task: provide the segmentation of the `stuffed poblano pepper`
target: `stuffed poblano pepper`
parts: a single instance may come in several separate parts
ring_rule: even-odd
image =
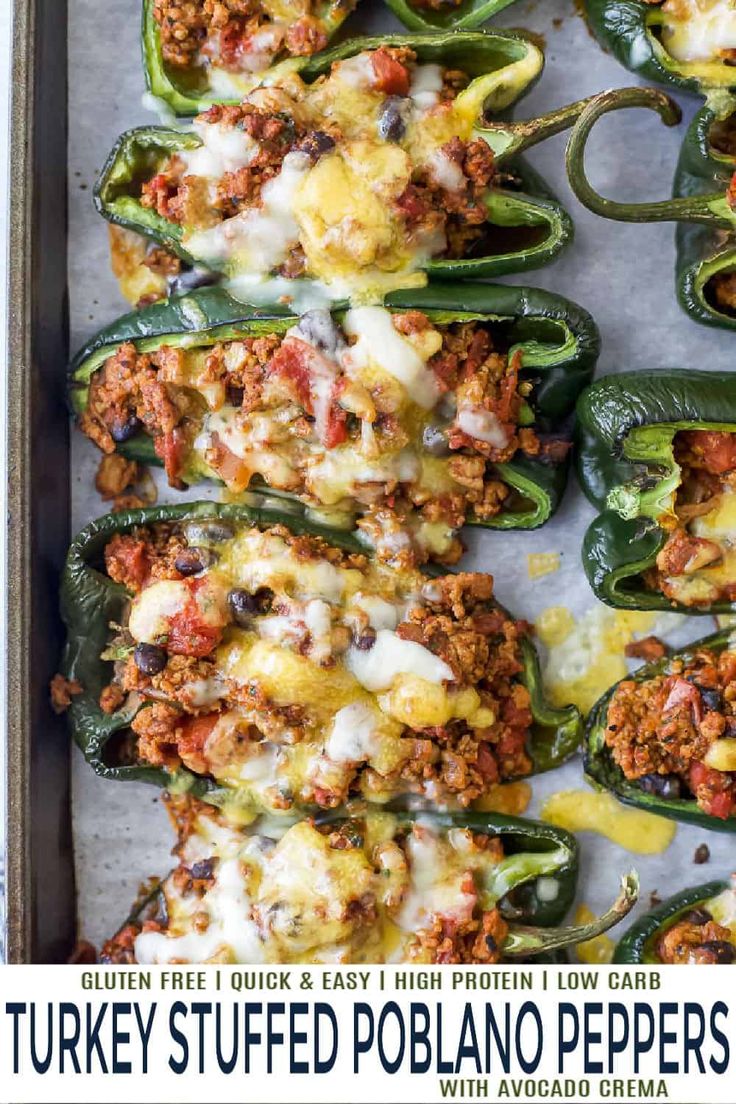
[[[71,368],[71,402],[84,432],[107,454],[117,450],[129,458],[165,464],[170,483],[179,486],[214,477],[235,494],[260,485],[298,497],[319,516],[350,530],[356,523],[364,541],[384,559],[401,564],[421,563],[430,558],[454,563],[463,551],[456,532],[464,521],[495,528],[529,528],[545,522],[557,506],[564,487],[575,399],[593,373],[599,338],[592,318],[573,304],[546,292],[514,287],[432,285],[425,290],[391,296],[387,307],[359,307],[333,314],[318,308],[298,318],[245,308],[218,287],[175,298],[120,319],[81,351]]]
[[[215,102],[236,103],[261,83],[269,83],[300,69],[316,53],[324,49],[332,36],[355,7],[358,0],[186,0],[142,0],[142,41],[144,66],[148,91],[178,115],[193,115]]]
[[[244,302],[285,303],[296,310],[349,298],[375,302],[394,288],[425,286],[428,275],[456,280],[535,268],[551,259],[571,237],[571,221],[534,174],[515,159],[520,150],[569,126],[581,109],[579,103],[527,122],[486,122],[484,112],[499,112],[515,102],[539,76],[544,58],[533,43],[512,34],[453,33],[356,39],[310,61],[297,74],[249,94],[239,106],[216,105],[196,119],[190,132],[149,126],[125,133],[112,151],[95,190],[98,209],[111,222],[151,237],[184,262],[217,273]]]
[[[657,111],[667,125],[674,125],[681,115],[675,102],[653,89],[623,89],[605,93],[595,99],[583,112],[568,144],[568,170],[571,184],[579,199],[590,209],[601,216],[621,221],[640,222],[676,221],[677,236],[676,287],[681,306],[696,322],[736,329],[736,188],[734,173],[736,169],[736,101],[731,96],[723,100],[721,114],[708,105],[698,112],[689,128],[681,150],[674,185],[674,198],[660,202],[638,203],[621,203],[601,197],[590,185],[584,170],[585,145],[596,120],[609,111],[625,107],[643,106]]]
[[[388,6],[405,25],[411,29],[421,31],[441,31],[466,30],[478,27],[512,4],[517,0],[385,0]]]
[[[579,472],[584,491],[601,512],[584,537],[583,562],[590,584],[600,599],[617,608],[675,610],[686,613],[724,613],[736,609],[736,381],[732,374],[681,370],[664,370],[605,377],[591,385],[578,400]]]
[[[592,924],[568,929],[560,926],[574,898],[578,864],[578,848],[574,836],[545,824],[493,814],[435,815],[388,808],[298,821],[274,836],[273,820],[263,829],[239,830],[208,805],[175,798],[169,808],[178,830],[177,867],[136,910],[126,925],[103,948],[102,961],[118,963],[347,963],[490,964],[553,951],[607,930],[628,912],[637,898],[637,878],[629,874],[612,909]]]
[[[585,0],[585,9],[590,23],[599,40],[627,68],[646,78],[711,97],[736,85],[736,77],[733,66],[736,55],[736,10],[731,0]]]
[[[724,832],[736,832],[736,648],[731,630],[722,630],[678,652],[646,665],[612,687],[596,704],[588,717],[585,745],[585,771],[591,781],[613,793],[621,801],[669,818]]]
[[[277,508],[193,503],[111,514],[87,527],[72,544],[62,586],[62,613],[69,633],[62,674],[76,690],[69,713],[77,742],[95,771],[110,778],[141,780],[190,791],[252,819],[259,811],[286,812],[298,807],[333,808],[355,793],[373,801],[410,793],[463,807],[500,781],[555,766],[578,747],[582,728],[576,708],[552,709],[544,699],[535,652],[526,627],[494,604],[492,576],[478,573],[428,577],[412,569],[396,570],[369,558],[352,535],[333,532]]]
[[[687,889],[664,901],[631,926],[617,946],[613,960],[614,964],[684,964],[734,964],[736,960],[736,894],[733,881],[715,880],[708,883]]]

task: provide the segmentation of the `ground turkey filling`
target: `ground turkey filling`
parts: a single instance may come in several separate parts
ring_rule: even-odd
[[[703,648],[687,659],[673,659],[666,673],[642,681],[626,680],[618,685],[608,707],[605,741],[615,761],[626,777],[646,792],[668,799],[693,796],[704,813],[722,819],[731,817],[736,796],[736,652],[724,651],[719,654]]]
[[[190,800],[174,799],[174,814],[180,822],[179,865],[162,885],[166,906],[164,918],[149,907],[136,922],[128,924],[102,948],[102,961],[116,964],[182,962],[329,962],[498,963],[509,927],[496,907],[483,907],[483,881],[504,858],[501,840],[464,829],[442,830],[428,817],[408,828],[392,824],[393,818],[379,814],[332,829],[301,820],[278,840],[236,832],[215,811]]]
[[[208,477],[221,479],[233,494],[246,490],[253,479],[297,495],[310,506],[331,510],[358,524],[369,544],[386,560],[398,566],[424,562],[428,558],[454,564],[463,550],[455,534],[470,514],[482,521],[519,508],[521,501],[495,466],[521,455],[552,463],[562,461],[570,442],[535,432],[530,404],[532,384],[520,371],[520,356],[495,347],[492,329],[479,321],[436,326],[418,310],[392,315],[382,307],[363,307],[348,311],[341,326],[324,310],[311,311],[286,333],[249,337],[201,348],[164,346],[152,353],[138,353],[132,343],[123,344],[94,375],[80,428],[107,454],[139,433],[151,435],[172,486]]]
[[[182,765],[238,791],[245,808],[287,810],[295,803],[335,807],[353,793],[379,798],[410,792],[466,805],[500,780],[530,773],[527,743],[532,723],[529,692],[519,680],[523,666],[521,641],[527,627],[492,606],[492,577],[466,573],[430,580],[412,571],[398,572],[360,555],[344,553],[314,537],[295,536],[280,526],[263,532],[214,521],[156,526],[113,537],[104,551],[107,574],[134,594],[126,627],[119,630],[103,657],[115,661],[115,675],[99,701],[106,713],[118,710],[132,692],[145,702],[131,724],[136,742],[129,759],[175,770]]]
[[[159,26],[163,59],[168,65],[181,70],[202,66],[212,66],[234,73],[260,72],[269,67],[279,55],[304,56],[325,48],[328,41],[327,26],[318,13],[324,12],[326,5],[312,0],[292,0],[288,3],[265,0],[153,0],[153,16]],[[330,7],[343,18],[355,5],[355,0],[339,0]]]
[[[704,905],[690,910],[679,920],[670,927],[657,939],[655,947],[656,958],[664,964],[733,964],[736,960],[736,948],[731,930],[715,921],[708,908]]]
[[[711,605],[716,601],[736,601],[736,556],[733,549],[736,536],[736,437],[733,433],[703,430],[678,432],[674,439],[674,456],[681,469],[681,481],[677,491],[673,514],[660,520],[660,525],[668,531],[668,538],[656,558],[656,566],[646,573],[645,580],[649,588],[660,592],[680,604],[692,606]]]
[[[418,65],[413,51],[405,47],[381,47],[334,64],[330,73],[307,86],[295,74],[277,84],[251,92],[239,106],[215,105],[193,121],[202,146],[170,156],[153,176],[140,181],[140,204],[182,228],[182,245],[198,260],[231,274],[313,278],[337,289],[331,297],[343,298],[348,282],[363,279],[363,292],[427,282],[420,269],[432,256],[465,257],[482,244],[487,216],[484,197],[495,176],[493,152],[485,141],[473,137],[473,114],[454,100],[468,81],[464,74],[432,64]]]

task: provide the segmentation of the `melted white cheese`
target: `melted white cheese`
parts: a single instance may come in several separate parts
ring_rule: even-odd
[[[349,376],[359,375],[360,371],[372,365],[383,371],[401,383],[412,401],[424,409],[430,409],[435,406],[440,396],[440,387],[436,376],[426,365],[412,344],[397,331],[393,324],[391,313],[383,307],[358,307],[348,311],[342,327],[349,336],[357,338],[357,342],[346,351],[343,357],[343,364]]]
[[[202,140],[203,145],[193,150],[183,151],[180,155],[186,166],[185,173],[218,181],[225,173],[233,172],[250,164],[259,151],[259,144],[244,130],[219,123],[207,123],[201,120],[195,120],[192,127]]]
[[[159,580],[146,587],[132,602],[128,627],[131,634],[136,642],[153,643],[167,633],[170,619],[183,609],[189,600],[190,592],[184,581],[168,580]]]
[[[409,94],[415,106],[421,111],[426,111],[438,103],[443,84],[442,67],[436,64],[416,65],[413,71]]]
[[[714,60],[722,50],[736,49],[736,8],[731,0],[667,0],[662,9],[665,19],[663,30],[663,43],[672,57],[685,62]]]
[[[358,701],[342,708],[335,715],[332,728],[325,746],[325,751],[328,757],[335,762],[345,762],[358,763],[368,760],[380,750],[380,727],[381,719],[374,709],[366,702]]]
[[[377,692],[389,689],[398,674],[411,674],[428,682],[437,684],[455,679],[452,670],[445,662],[417,642],[403,639],[391,630],[381,629],[377,634],[373,647],[365,651],[352,646],[346,654],[346,666],[366,690]]]
[[[506,429],[495,414],[482,407],[468,406],[461,405],[457,414],[456,421],[457,427],[470,437],[486,443],[497,449],[503,449],[508,445],[509,437]]]

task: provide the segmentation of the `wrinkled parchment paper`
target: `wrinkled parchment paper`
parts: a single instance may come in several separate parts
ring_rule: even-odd
[[[573,214],[577,240],[555,265],[510,280],[540,286],[574,299],[591,311],[602,331],[603,349],[597,374],[675,366],[722,370],[734,368],[735,335],[698,326],[679,310],[673,292],[674,231],[671,225],[639,226],[602,221],[583,210],[571,194],[564,177],[564,136],[531,152],[530,158]],[[157,121],[141,104],[144,84],[139,57],[139,0],[70,0],[69,280],[73,350],[126,309],[108,264],[107,226],[93,208],[91,187],[117,135],[126,128]],[[73,750],[73,803],[80,935],[98,945],[124,920],[141,879],[167,871],[173,838],[155,788],[139,784],[117,784],[96,778]],[[593,513],[573,479],[559,514],[537,532],[509,534],[469,532],[465,568],[492,571],[500,600],[517,614],[533,621],[544,608],[564,603],[577,617],[596,604],[579,565],[581,537]],[[636,83],[636,79],[599,48],[570,0],[520,0],[494,21],[499,27],[525,27],[545,40],[547,65],[541,81],[516,110],[517,118],[536,115],[605,88]],[[618,875],[633,865],[641,874],[642,892],[636,915],[647,906],[652,890],[663,896],[736,869],[734,838],[681,825],[666,854],[652,857],[633,856],[594,833],[583,833],[579,899],[596,910],[605,907],[615,894]],[[681,97],[686,121],[667,131],[650,112],[622,112],[601,122],[591,142],[588,163],[594,183],[607,194],[623,199],[653,199],[668,196],[679,146],[697,100]],[[76,432],[72,448],[73,531],[106,511],[92,484],[100,453]],[[533,781],[532,815],[550,792],[584,787],[579,759]],[[402,29],[378,0],[364,0],[355,27],[377,32]],[[561,570],[540,579],[528,579],[526,554],[541,551],[561,554]],[[692,617],[668,639],[681,643],[709,633],[715,625],[710,617]],[[706,840],[712,856],[707,866],[693,866],[694,849]],[[182,498],[162,487],[161,497]]]

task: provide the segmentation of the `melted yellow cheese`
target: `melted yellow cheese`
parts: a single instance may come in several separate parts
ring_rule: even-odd
[[[167,930],[141,932],[135,942],[136,960],[141,964],[178,962],[271,963],[422,961],[415,935],[439,918],[461,922],[472,917],[478,905],[478,890],[498,861],[493,852],[478,850],[469,830],[455,829],[445,832],[426,817],[416,824],[402,845],[395,839],[396,821],[391,815],[371,812],[366,816],[362,845],[338,848],[309,821],[296,822],[277,840],[253,832],[246,834],[222,824],[216,814],[199,814],[179,854],[184,868],[214,857],[212,882],[201,893],[188,891],[186,882],[173,875],[164,883],[168,920]]]
[[[660,854],[668,848],[676,833],[676,824],[672,821],[643,811],[627,808],[618,803],[609,793],[584,790],[560,792],[551,795],[545,802],[541,811],[541,817],[544,821],[572,832],[591,831],[603,836],[627,850],[636,854]]]
[[[731,0],[666,0],[661,9],[663,18],[662,39],[667,50],[672,57],[685,62],[711,61],[719,57],[721,51],[736,49],[736,8]]]
[[[616,944],[608,935],[604,934],[579,944],[575,948],[576,956],[580,962],[592,965],[606,965],[612,962]],[[582,903],[576,910],[574,921],[576,925],[584,925],[593,922],[596,918],[592,910]]]
[[[528,783],[520,781],[493,787],[490,792],[474,801],[472,807],[475,811],[486,812],[499,812],[509,815],[522,816],[526,811],[531,801],[532,791]]]
[[[539,578],[558,571],[560,567],[560,553],[549,552],[547,553],[530,553],[527,557],[527,566],[529,578],[534,579]]]

